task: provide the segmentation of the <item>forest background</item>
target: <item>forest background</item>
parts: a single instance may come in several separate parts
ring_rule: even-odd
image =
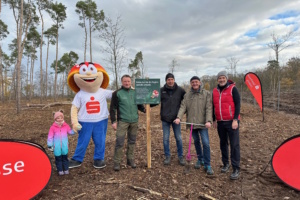
[[[270,8],[268,16],[269,26],[267,30],[256,30],[252,27],[247,32],[246,25],[241,26],[246,32],[242,37],[249,39],[257,38],[257,43],[251,51],[260,53],[263,48],[266,55],[260,55],[259,60],[266,64],[257,63],[244,55],[242,50],[249,48],[249,44],[242,46],[242,42],[240,55],[236,51],[238,41],[232,46],[218,46],[229,53],[215,56],[221,63],[207,63],[204,58],[216,50],[207,46],[205,51],[195,51],[202,48],[200,41],[206,40],[201,38],[194,41],[195,45],[190,47],[184,55],[177,53],[182,49],[174,49],[173,53],[166,56],[164,51],[156,53],[165,59],[159,63],[151,62],[157,58],[148,52],[147,46],[140,45],[140,49],[129,45],[133,43],[130,33],[142,32],[144,27],[125,26],[128,20],[126,12],[113,13],[107,8],[118,6],[114,4],[109,4],[105,1],[99,3],[91,0],[73,2],[73,4],[48,0],[1,0],[0,36],[0,96],[2,102],[16,100],[16,107],[18,114],[21,110],[21,100],[28,102],[33,98],[38,98],[42,104],[45,100],[56,101],[60,98],[67,98],[72,99],[74,95],[66,85],[67,74],[72,66],[83,61],[89,61],[100,62],[107,70],[111,77],[110,88],[117,89],[120,85],[120,76],[128,72],[133,79],[146,77],[155,78],[160,77],[162,86],[164,82],[164,77],[167,72],[174,73],[178,84],[188,89],[190,76],[195,75],[200,76],[204,87],[210,91],[215,87],[217,70],[226,69],[230,77],[236,84],[241,93],[243,99],[249,102],[254,102],[248,90],[243,83],[244,75],[250,71],[254,72],[260,77],[263,87],[265,105],[278,110],[287,109],[297,113],[299,109],[292,109],[296,102],[289,102],[292,104],[287,106],[284,100],[298,98],[300,78],[299,35],[299,11],[294,8],[297,2],[281,4],[277,2],[261,3],[262,7],[266,6]],[[121,6],[139,6],[138,14],[146,5],[152,10],[154,6],[147,1],[120,1]],[[66,35],[80,35],[76,49],[71,44],[65,46]],[[232,12],[226,11],[227,16],[220,21],[225,24],[231,17]],[[198,57],[204,61],[195,60],[192,64],[186,57]],[[156,10],[165,7],[167,3],[157,4]],[[195,14],[194,22],[200,24],[199,16]],[[230,4],[235,10],[240,4]],[[166,23],[174,24],[175,17]],[[192,11],[190,3],[184,6]],[[258,5],[254,0],[249,6]],[[101,9],[101,5],[107,9],[110,16],[106,13],[106,9]],[[259,37],[264,37],[264,42],[258,40]],[[194,32],[200,32],[194,25]],[[200,5],[199,11],[206,8]],[[144,21],[149,16],[146,12]],[[261,11],[257,8],[257,16]],[[174,6],[170,1],[168,6]],[[69,23],[73,28],[71,33]],[[136,38],[137,44],[141,38]],[[134,32],[133,28],[139,28]],[[103,57],[99,58],[99,52]],[[229,23],[235,24],[233,20]],[[10,16],[9,21],[6,16]],[[149,40],[149,44],[154,42]],[[219,19],[218,15],[214,18]],[[4,23],[8,20],[9,24]]]

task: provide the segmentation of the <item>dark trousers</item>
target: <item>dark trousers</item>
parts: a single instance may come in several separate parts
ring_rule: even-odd
[[[68,155],[62,155],[60,156],[55,156],[55,162],[57,169],[57,171],[65,171],[69,169],[69,166]]]
[[[232,129],[232,121],[218,121],[218,132],[220,140],[220,147],[222,155],[222,161],[224,165],[229,163],[228,138],[229,139],[230,145],[230,154],[231,164],[234,170],[235,169],[240,169],[240,153],[239,134],[239,128],[235,129],[236,130]]]

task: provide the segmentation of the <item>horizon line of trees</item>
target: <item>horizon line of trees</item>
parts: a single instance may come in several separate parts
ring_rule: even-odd
[[[67,18],[66,11],[67,7],[61,3],[50,0],[3,0],[2,3],[7,4],[12,11],[14,17],[16,29],[16,36],[9,45],[9,53],[2,51],[2,47],[0,44],[0,97],[2,102],[6,100],[16,100],[17,113],[20,113],[20,101],[25,98],[30,101],[32,97],[38,97],[41,103],[47,98],[51,97],[55,102],[58,96],[69,96],[73,94],[66,85],[66,81],[67,75],[71,67],[76,64],[79,58],[78,54],[70,49],[69,52],[59,53],[59,34],[64,27],[63,24]],[[89,0],[77,1],[75,11],[78,15],[79,19],[78,25],[84,30],[84,49],[83,53],[84,61],[93,61],[92,55],[92,40],[95,34],[101,39],[100,49],[106,54],[107,69],[111,71],[113,81],[109,88],[118,89],[120,85],[120,74],[125,65],[128,54],[126,47],[124,28],[122,25],[122,18],[119,14],[115,20],[105,16],[104,11],[98,9],[95,1]],[[275,52],[275,60],[270,59],[264,69],[255,71],[261,79],[264,91],[271,91],[275,97],[280,82],[284,89],[298,89],[300,76],[299,68],[299,57],[292,57],[284,66],[279,66],[279,54],[285,49],[293,45],[292,40],[295,35],[295,31],[291,31],[284,35],[271,34],[272,41],[266,45]],[[128,72],[133,79],[133,83],[136,78],[145,78],[147,70],[142,51],[138,51],[127,67]],[[233,80],[237,82],[237,87],[243,83],[243,73],[237,74],[237,66],[240,59],[232,57],[227,59],[228,65],[227,69]],[[216,84],[216,78],[213,76],[203,76],[201,79],[206,89],[213,88]],[[9,36],[8,27],[0,18],[0,42]],[[55,71],[50,73],[48,68],[49,50],[50,46],[56,44],[55,59],[49,66]],[[174,73],[180,66],[179,61],[174,57],[168,67],[170,72]],[[52,19],[52,25],[45,30],[44,23],[44,19]],[[39,59],[39,71],[35,73],[35,61]],[[46,67],[43,66],[44,57],[46,57]],[[89,58],[86,57],[89,44]],[[183,83],[184,88],[188,86],[188,83]],[[43,52],[43,46],[46,46],[46,52]],[[41,30],[36,30],[38,26]],[[37,54],[39,49],[39,58]],[[59,59],[59,54],[62,55]]]

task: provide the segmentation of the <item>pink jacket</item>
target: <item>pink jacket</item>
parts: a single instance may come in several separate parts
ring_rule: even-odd
[[[50,128],[48,135],[47,145],[53,147],[54,147],[54,155],[56,156],[67,155],[68,153],[68,134],[74,134],[74,132],[66,122],[65,122],[60,126],[56,123],[54,122]]]

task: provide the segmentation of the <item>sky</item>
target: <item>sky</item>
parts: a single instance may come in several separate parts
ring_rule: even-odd
[[[216,75],[220,71],[228,68],[227,59],[233,57],[240,61],[237,64],[237,73],[244,73],[266,67],[268,60],[275,59],[275,52],[266,45],[272,41],[271,33],[282,36],[293,30],[295,35],[287,44],[294,44],[279,53],[279,65],[284,65],[290,57],[300,56],[300,0],[285,1],[281,0],[213,0],[96,0],[98,10],[103,10],[106,16],[114,20],[119,14],[123,20],[121,24],[125,31],[125,46],[128,53],[121,75],[128,73],[127,67],[130,61],[134,59],[137,52],[142,51],[145,65],[147,69],[146,75],[150,78],[161,78],[161,84],[165,84],[165,76],[169,71],[169,66],[174,58],[180,63],[174,71],[175,81],[179,84],[189,81],[192,76]],[[67,19],[63,22],[64,27],[59,34],[59,58],[65,53],[73,51],[79,55],[79,63],[83,61],[84,31],[79,25],[79,17],[75,12],[77,1],[61,1],[67,8]],[[8,45],[16,35],[16,30],[11,8],[2,3],[2,10],[0,14],[0,18],[7,24],[10,35],[1,42],[3,51],[9,54]],[[109,64],[104,60],[108,55],[101,51],[102,40],[94,32],[93,41],[93,61],[101,64],[108,72],[112,80],[112,74],[108,69]],[[49,65],[55,60],[55,46],[50,46]],[[45,29],[49,28],[53,22],[45,11]],[[45,54],[42,61],[45,68]],[[35,65],[39,70],[39,61]],[[47,52],[45,46],[42,52]],[[87,50],[87,59],[89,55]]]

